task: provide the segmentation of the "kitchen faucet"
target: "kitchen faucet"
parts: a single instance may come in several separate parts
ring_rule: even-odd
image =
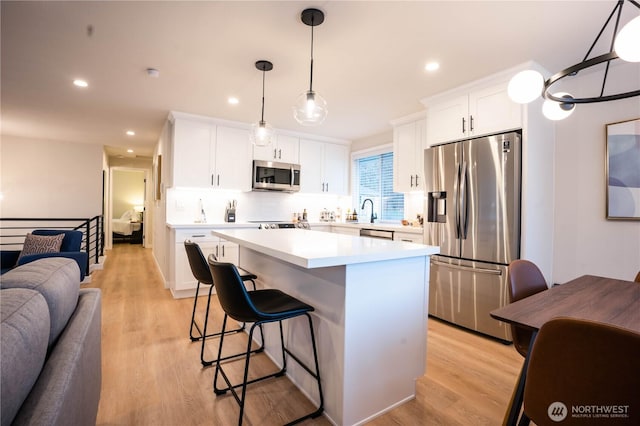
[[[368,200],[371,204],[371,210],[370,223],[374,223],[374,220],[377,219],[377,215],[374,212],[373,201],[370,199],[368,198],[363,201],[361,208],[363,211],[365,207],[365,204]]]

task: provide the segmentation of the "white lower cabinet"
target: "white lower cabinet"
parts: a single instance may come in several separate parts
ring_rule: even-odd
[[[355,227],[333,226],[331,226],[331,232],[336,233],[355,236],[359,236],[360,234],[360,229]]]
[[[396,231],[395,233],[394,231],[394,238],[393,236],[394,241],[403,241],[416,243],[423,244],[423,235],[420,233],[416,233],[400,232]]]
[[[193,275],[184,246],[184,241],[189,240],[198,244],[206,259],[213,253],[219,261],[233,263],[238,265],[239,259],[239,246],[235,243],[230,242],[211,235],[210,229],[193,229],[189,230],[180,230],[175,232],[175,240],[172,263],[174,267],[172,280],[170,288],[175,298],[194,296],[197,285],[197,281]]]

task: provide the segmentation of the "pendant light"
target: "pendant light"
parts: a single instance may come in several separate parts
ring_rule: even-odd
[[[261,116],[260,121],[251,125],[250,139],[253,144],[257,146],[267,146],[271,144],[275,133],[273,129],[264,119],[264,103],[265,81],[265,73],[273,69],[273,64],[266,60],[260,60],[255,63],[255,67],[259,70],[263,72],[262,85],[262,103]]]
[[[313,27],[322,24],[324,20],[324,13],[317,9],[310,8],[304,10],[301,14],[301,21],[306,25],[311,26],[311,51],[310,74],[310,82],[309,89],[301,94],[297,99],[294,108],[294,117],[299,124],[306,126],[313,126],[321,124],[325,119],[328,113],[326,100],[318,93],[313,90]]]
[[[605,94],[606,83],[611,61],[619,60],[629,62],[640,62],[640,16],[633,19],[618,31],[618,27],[622,14],[623,7],[627,2],[640,10],[640,4],[635,0],[617,0],[615,5],[584,58],[582,62],[573,65],[559,72],[545,80],[538,71],[530,70],[521,71],[510,80],[508,88],[508,94],[513,101],[519,103],[528,103],[540,97],[544,98],[543,109],[543,115],[552,120],[560,120],[569,117],[575,109],[576,104],[584,104],[617,100],[640,96],[640,90],[632,90],[610,94]],[[579,72],[603,64],[605,65],[599,96],[587,96],[581,97],[562,92],[558,93],[552,93],[552,86],[563,78],[575,76]],[[592,51],[611,22],[613,27],[610,48],[608,52],[591,58]]]

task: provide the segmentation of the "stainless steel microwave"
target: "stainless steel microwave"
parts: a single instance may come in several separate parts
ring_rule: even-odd
[[[296,192],[300,190],[300,165],[296,164],[257,160],[253,160],[253,172],[252,187],[254,191],[269,191]]]

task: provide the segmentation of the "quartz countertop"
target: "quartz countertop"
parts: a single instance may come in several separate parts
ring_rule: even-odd
[[[211,230],[213,235],[235,243],[239,245],[307,269],[347,265],[352,264],[381,261],[431,255],[439,253],[439,247],[399,241],[369,238],[309,230],[291,229],[260,230],[256,229],[218,229]]]

